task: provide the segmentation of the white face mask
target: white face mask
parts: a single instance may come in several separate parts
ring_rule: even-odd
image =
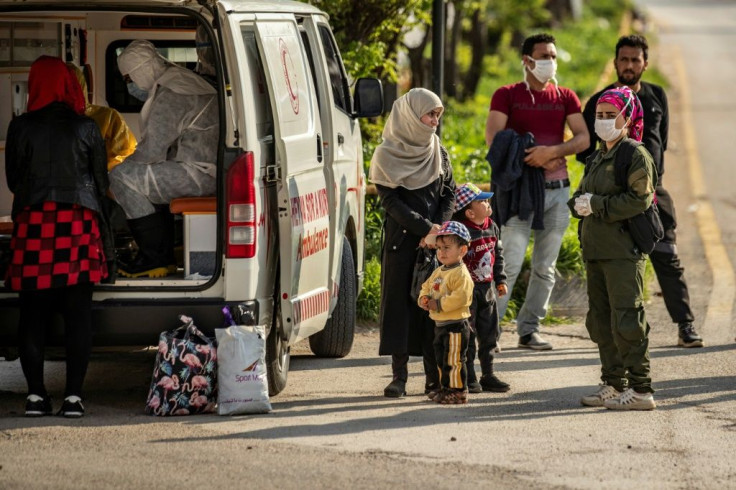
[[[616,119],[596,119],[594,123],[594,130],[597,136],[602,140],[608,142],[613,141],[619,138],[624,128],[619,129],[615,127]]]
[[[535,65],[534,69],[527,69],[536,79],[542,83],[545,83],[550,80],[555,78],[557,67],[556,61],[551,59],[545,60],[533,60]]]
[[[615,118],[609,119],[596,119],[594,123],[594,131],[599,138],[604,141],[609,142],[617,140],[621,135],[625,128],[625,124],[623,128],[616,128],[616,121],[624,112],[628,106],[630,100],[617,115]]]

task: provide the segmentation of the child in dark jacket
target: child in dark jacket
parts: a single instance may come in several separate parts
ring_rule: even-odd
[[[483,192],[474,184],[468,183],[456,188],[456,212],[453,219],[465,225],[471,236],[470,248],[463,259],[474,282],[473,300],[471,307],[471,333],[467,354],[467,369],[468,389],[470,393],[478,393],[482,391],[501,392],[509,391],[510,385],[500,380],[494,375],[493,360],[500,334],[500,327],[495,293],[501,296],[508,294],[504,269],[503,251],[499,237],[499,228],[491,219],[492,210],[488,200],[494,193]],[[477,379],[474,366],[477,338],[477,351],[482,374],[479,382]],[[493,287],[495,280],[495,292]]]

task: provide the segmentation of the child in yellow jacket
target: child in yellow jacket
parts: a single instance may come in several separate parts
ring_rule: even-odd
[[[422,285],[418,301],[419,306],[428,311],[431,319],[435,321],[435,336],[433,344],[440,374],[440,390],[428,393],[431,400],[444,404],[467,404],[467,382],[466,355],[470,331],[468,320],[470,316],[470,306],[472,302],[474,283],[470,274],[463,262],[463,256],[467,253],[470,236],[466,226],[454,221],[447,221],[436,234],[427,239],[427,243],[435,242],[438,260],[441,264]]]

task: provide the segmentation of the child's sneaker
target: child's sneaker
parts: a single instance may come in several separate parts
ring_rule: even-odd
[[[456,390],[443,390],[438,396],[434,398],[434,401],[440,404],[466,404],[468,400],[467,397],[468,392],[463,390],[464,391]]]
[[[494,392],[508,392],[510,389],[510,385],[504,382],[497,378],[493,373],[489,375],[485,375],[481,377],[480,382],[483,391]]]
[[[439,396],[441,396],[442,392],[442,388],[438,386],[432,389],[431,389],[426,393],[429,400],[434,401]]]
[[[652,393],[637,393],[633,388],[629,388],[618,397],[612,398],[604,401],[604,406],[609,409],[618,410],[651,410],[656,408]]]
[[[51,400],[48,396],[43,397],[35,394],[28,395],[26,400],[25,415],[27,417],[39,417],[53,414]]]
[[[468,392],[476,394],[482,392],[482,386],[478,383],[477,376],[473,368],[469,368],[468,371],[466,386]]]
[[[600,384],[598,389],[595,393],[588,395],[582,397],[580,401],[582,405],[592,407],[600,407],[604,406],[604,402],[607,400],[619,397],[622,393],[610,385],[604,384]]]
[[[480,393],[484,390],[483,389],[482,385],[476,380],[472,381],[469,381],[467,384],[468,392],[474,394]]]
[[[77,396],[69,396],[66,397],[62,406],[58,413],[58,414],[67,418],[81,418],[84,414],[84,408],[82,404],[81,398]]]

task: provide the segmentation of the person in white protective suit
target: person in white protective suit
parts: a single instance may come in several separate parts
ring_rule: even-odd
[[[163,277],[176,270],[173,248],[174,235],[173,218],[167,209],[157,209],[156,205],[167,205],[174,198],[215,195],[215,182],[217,145],[219,132],[219,114],[215,88],[198,75],[187,69],[173,64],[157,52],[153,44],[144,40],[135,40],[128,45],[118,58],[118,66],[129,86],[130,93],[144,91],[149,94],[141,111],[141,136],[135,152],[110,172],[110,186],[115,198],[125,212],[128,223],[139,250],[134,260],[119,267],[119,274],[128,277]]]

